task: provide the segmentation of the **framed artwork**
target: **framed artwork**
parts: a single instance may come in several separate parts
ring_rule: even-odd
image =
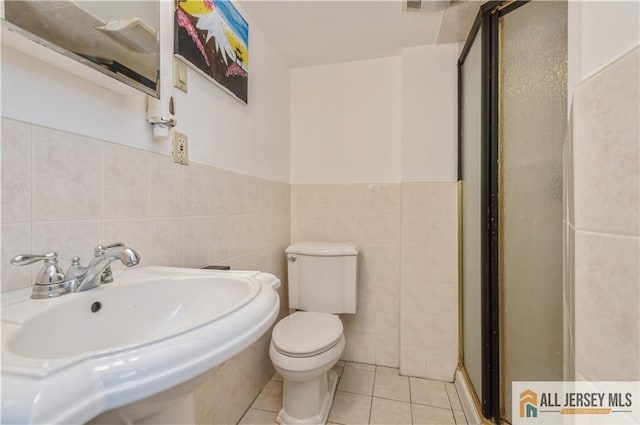
[[[174,53],[182,60],[246,104],[248,100],[248,66],[249,62],[248,29],[248,23],[229,0],[177,0],[175,4],[175,41]]]

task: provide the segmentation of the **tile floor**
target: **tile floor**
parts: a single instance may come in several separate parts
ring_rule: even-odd
[[[454,425],[467,424],[454,384],[399,375],[398,369],[358,363],[340,361],[334,368],[340,377],[332,408],[329,415],[329,424],[351,425],[372,424],[399,424]],[[276,373],[263,389],[239,423],[243,425],[251,425],[274,424],[277,413],[281,407],[283,379]]]

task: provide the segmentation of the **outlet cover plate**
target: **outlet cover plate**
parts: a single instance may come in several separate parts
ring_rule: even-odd
[[[188,140],[187,135],[176,131],[174,131],[173,140],[173,149],[172,153],[173,161],[180,164],[184,165],[188,165]]]

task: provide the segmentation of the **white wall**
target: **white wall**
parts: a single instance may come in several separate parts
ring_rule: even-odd
[[[402,56],[305,68],[293,69],[291,77],[291,182],[295,184],[426,182],[456,181],[457,131],[457,44],[445,44],[402,49]]]
[[[424,182],[457,181],[457,45],[452,43],[408,48],[403,49],[402,66],[402,182]]]
[[[189,68],[189,93],[185,94],[177,90],[175,98],[178,124],[177,129],[189,136],[190,160],[196,161],[242,173],[284,182],[289,181],[289,70],[280,56],[246,15],[250,28],[251,61],[249,87],[249,105],[244,105]],[[151,128],[145,121],[146,95],[123,96],[9,48],[2,47],[2,116],[151,151],[170,155],[171,149],[169,141],[157,142],[152,137]],[[162,29],[172,28],[171,13],[172,2],[161,2],[163,9]],[[170,42],[162,44],[165,63],[170,63],[172,47]]]
[[[400,126],[401,88],[401,57],[389,57],[380,59],[350,62],[291,70],[291,182],[295,184],[360,183],[380,183],[399,182],[401,174]]]
[[[569,103],[574,89],[577,85],[629,51],[640,43],[640,3],[636,1],[569,1],[568,6],[568,74]]]

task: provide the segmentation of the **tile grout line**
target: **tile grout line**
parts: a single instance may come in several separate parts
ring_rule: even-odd
[[[275,413],[277,414],[279,412],[273,412],[275,411],[268,410],[261,408],[253,407],[253,405],[245,412],[245,416],[248,411],[254,409],[252,410],[257,410],[270,413]]]
[[[35,146],[36,130],[35,126],[31,125],[29,130],[30,134],[29,142],[30,148],[30,201],[29,234],[29,252],[33,253],[33,245],[34,233],[33,229],[35,205],[34,197],[35,199],[35,167],[34,163],[35,157]],[[30,266],[30,278],[31,282],[35,282],[36,273],[34,266]]]
[[[411,422],[412,425],[414,424],[413,411],[413,402],[411,388],[411,377],[408,377],[409,393],[410,410]]]
[[[100,197],[99,218],[98,216],[99,224],[99,237],[102,244],[107,244],[112,243],[104,240],[104,208],[105,204],[104,200],[105,196],[104,192],[105,190],[105,151],[104,143],[100,143],[100,170],[101,174],[100,179]]]
[[[384,400],[392,401],[402,403],[414,404],[412,402],[408,402],[404,400],[396,399],[387,397],[379,396],[372,396],[372,397]],[[351,393],[354,394],[358,394],[356,393]],[[417,403],[415,404],[419,404],[421,403]],[[436,407],[438,406],[434,406],[432,407]]]
[[[249,406],[240,417],[238,423],[242,421],[247,414],[251,409],[259,410],[263,410],[264,411],[263,409],[257,409],[253,407],[256,401],[264,391],[265,386],[272,380],[270,380],[264,384],[262,388],[254,398],[250,404],[249,405]]]
[[[454,424],[459,425],[457,422],[454,407],[453,409],[453,404],[451,400],[452,396],[451,396],[446,384],[445,382],[445,391],[446,391],[450,406],[450,409],[454,419]],[[457,390],[454,385],[453,391],[454,390],[455,391],[455,395],[458,399],[458,403],[460,403],[459,396],[457,392]],[[466,421],[466,415],[465,417],[465,423]]]
[[[445,390],[446,395],[447,393],[447,398],[449,402],[449,407],[453,416],[453,408],[450,394],[448,389],[446,383],[444,384]],[[454,416],[454,424],[455,422],[455,414]]]
[[[376,365],[373,372],[373,384],[371,396],[370,400],[369,417],[367,423],[367,424],[371,424],[372,409],[374,393],[375,393],[375,387],[377,372],[379,367],[380,366]]]
[[[338,391],[338,387],[344,373],[344,369],[346,365],[346,361],[343,365],[342,371],[338,377],[338,379],[336,385],[336,389],[334,393],[333,398],[332,405],[327,418],[327,422],[329,422],[329,417],[331,416],[331,412],[334,406],[333,403],[335,402],[335,398],[337,395]],[[342,424],[339,422],[335,422],[336,424],[345,425],[347,424]]]

